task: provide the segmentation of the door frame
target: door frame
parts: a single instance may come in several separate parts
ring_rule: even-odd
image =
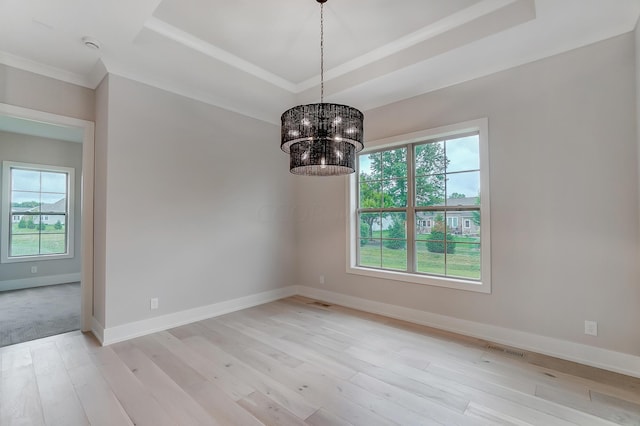
[[[83,131],[82,152],[81,195],[81,251],[75,251],[81,255],[81,331],[90,331],[92,327],[93,309],[93,284],[94,248],[93,239],[94,217],[94,160],[95,144],[94,137],[95,123],[90,121],[7,104],[0,103],[0,115],[42,122],[51,124],[78,128]]]

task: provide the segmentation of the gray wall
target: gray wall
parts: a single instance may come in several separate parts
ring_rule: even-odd
[[[3,103],[90,121],[94,121],[94,110],[95,102],[93,90],[71,84],[0,64],[0,103]]]
[[[635,49],[636,69],[635,67],[636,75],[636,128],[637,140],[638,162],[639,165],[638,170],[638,180],[639,184],[638,187],[640,192],[640,19],[636,25],[634,34],[635,36]],[[640,263],[640,251],[639,249],[638,258],[638,263]],[[640,202],[640,193],[639,195],[639,204]],[[640,209],[640,203],[639,205],[639,211]]]
[[[81,202],[82,144],[0,131],[0,166],[2,161],[12,161],[59,166],[71,167],[75,169],[74,242],[75,257],[70,259],[48,260],[32,262],[21,262],[5,264],[0,264],[0,291],[8,289],[8,283],[2,284],[10,280],[29,279],[38,277],[79,273],[81,269]],[[31,266],[37,266],[39,271],[35,274],[31,274]],[[0,174],[0,189],[2,184],[2,178]]]
[[[485,117],[489,118],[492,251],[492,295],[352,275],[345,273],[345,178],[296,179],[297,283],[349,295],[614,350],[640,356],[640,315],[639,252],[638,148],[636,134],[635,55],[634,34],[627,34],[587,47],[366,112],[366,138],[372,140]],[[599,337],[584,336],[584,319],[599,321]],[[326,275],[326,285],[318,284],[320,274]]]
[[[291,203],[293,178],[288,174],[288,158],[278,149],[279,127],[112,75],[98,90],[98,128],[96,142],[96,257],[96,284],[104,287],[104,326],[111,327],[155,316],[207,305],[289,285],[293,282],[293,226],[283,217],[272,212]],[[151,312],[148,306],[150,297],[159,297],[160,310]]]
[[[93,316],[104,328],[105,322],[106,284],[105,279],[106,241],[107,237],[106,230],[106,216],[107,160],[108,130],[109,76],[106,76],[97,88],[95,96],[96,100],[95,112],[96,116],[95,128],[94,173],[94,262],[93,297]]]

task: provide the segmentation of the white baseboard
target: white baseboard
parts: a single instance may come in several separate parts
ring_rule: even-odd
[[[635,377],[640,377],[640,357],[577,343],[515,330],[456,318],[365,299],[305,286],[295,286],[297,294],[319,300],[389,317],[423,325],[481,339],[567,360]]]
[[[75,282],[81,281],[81,273],[77,273],[63,274],[59,275],[39,276],[21,279],[7,280],[0,281],[0,291],[5,291],[22,289],[38,287]]]
[[[107,345],[164,330],[210,318],[233,312],[295,295],[296,287],[290,286],[213,304],[160,316],[112,327],[103,328],[94,320],[93,332],[103,345]]]
[[[222,302],[112,327],[104,328],[94,317],[92,321],[92,332],[103,345],[107,345],[137,337],[233,312],[295,295],[300,295],[339,305],[456,333],[476,338],[591,366],[635,377],[640,377],[640,357],[632,355],[526,332],[461,319],[342,294],[305,286],[290,286]]]

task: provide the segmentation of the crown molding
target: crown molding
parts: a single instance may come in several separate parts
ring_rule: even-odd
[[[95,88],[86,76],[68,71],[58,68],[40,63],[32,60],[17,56],[6,52],[0,51],[0,64],[23,70],[72,84],[91,89]]]
[[[184,46],[199,52],[214,59],[216,59],[285,90],[294,93],[297,88],[296,84],[289,81],[231,53],[177,28],[161,20],[152,17],[144,23],[145,28],[155,32]]]

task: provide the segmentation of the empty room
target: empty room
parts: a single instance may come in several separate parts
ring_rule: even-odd
[[[12,0],[0,2],[0,425],[640,425],[640,0],[274,0],[269,2],[218,0],[139,0],[134,2]]]

